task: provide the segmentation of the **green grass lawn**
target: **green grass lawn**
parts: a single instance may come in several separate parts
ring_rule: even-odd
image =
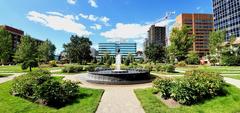
[[[101,97],[103,93],[103,90],[91,89],[85,88],[81,88],[80,90],[82,97],[77,99],[75,102],[62,108],[58,109],[53,108],[45,106],[40,105],[21,98],[10,95],[10,93],[9,93],[12,81],[6,83],[0,84],[0,113],[94,113],[96,110],[100,101]]]
[[[240,75],[235,75],[231,76],[224,76],[227,77],[240,80]]]
[[[14,74],[1,74],[0,72],[0,78],[3,77],[12,76]]]
[[[184,71],[195,70],[193,69],[206,71],[213,72],[217,72],[223,75],[239,74],[240,76],[240,66],[188,66],[184,67],[177,67],[176,70]]]
[[[25,70],[22,70],[20,65],[14,65],[12,66],[0,66],[0,73],[16,73],[29,72],[29,69]],[[42,69],[51,71],[52,70],[59,70],[63,68],[64,67],[43,67],[41,68],[35,68],[31,69],[34,71],[35,70]]]
[[[137,89],[136,88],[135,93],[140,101],[146,113],[239,113],[240,111],[240,89],[237,88],[233,86],[229,85],[230,86],[226,86],[226,90],[230,93],[226,95],[228,96],[216,97],[215,98],[210,100],[206,100],[204,103],[200,103],[195,105],[189,106],[182,106],[178,108],[169,108],[164,104],[153,94],[152,93],[152,89]]]

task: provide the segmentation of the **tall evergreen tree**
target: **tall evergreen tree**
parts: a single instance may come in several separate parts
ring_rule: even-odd
[[[67,44],[65,44],[63,45],[66,53],[67,53],[67,56],[71,63],[72,62],[77,63],[84,64],[88,61],[91,61],[92,58],[90,54],[91,54],[90,47],[92,44],[92,43],[89,39],[89,38],[84,37],[80,37],[76,35],[72,35],[70,39],[71,42]]]
[[[3,64],[7,62],[11,56],[13,52],[11,51],[13,50],[12,45],[12,38],[9,32],[5,31],[7,30],[0,29],[0,56],[1,64]]]
[[[22,37],[21,42],[20,46],[19,44],[17,50],[14,56],[14,60],[19,63],[22,63],[22,69],[24,69],[24,70],[28,68],[30,68],[30,71],[32,71],[32,67],[36,67],[38,66],[37,59],[38,57],[37,52],[38,54],[37,49],[37,44],[30,36],[26,35],[27,36]]]

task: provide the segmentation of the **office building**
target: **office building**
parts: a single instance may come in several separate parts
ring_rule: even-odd
[[[176,25],[179,29],[180,28],[184,25],[185,25],[192,29],[190,30],[189,35],[191,35],[195,36],[195,39],[193,43],[193,47],[190,50],[198,53],[200,57],[205,55],[209,53],[208,41],[210,32],[212,32],[214,28],[213,27],[213,15],[211,14],[182,14],[178,16],[177,15],[176,21]]]
[[[215,30],[222,30],[226,31],[226,41],[228,41],[232,35],[237,36],[235,37],[240,37],[240,0],[212,0],[213,2],[213,6],[214,20],[214,24]]]
[[[166,27],[162,27],[153,25],[149,28],[148,33],[148,37],[145,41],[144,45],[145,47],[150,45],[151,44],[156,44],[162,46],[166,46],[166,39],[165,41],[166,37]]]
[[[124,57],[128,55],[129,53],[133,55],[134,56],[136,56],[136,50],[137,46],[136,43],[99,43],[99,49],[98,56],[105,56],[103,55],[107,53],[112,56],[116,56],[117,51],[118,47],[120,50],[120,54]]]

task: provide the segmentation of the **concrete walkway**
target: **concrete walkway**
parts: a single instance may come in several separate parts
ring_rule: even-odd
[[[68,75],[63,79],[70,80],[76,82],[81,82],[81,87],[93,88],[100,89],[104,89],[105,91],[103,95],[96,113],[145,113],[144,110],[141,105],[136,96],[134,92],[134,89],[143,88],[147,88],[152,86],[152,84],[150,83],[143,84],[129,85],[110,85],[94,84],[86,82],[87,77],[87,73],[83,73],[85,74],[72,75]]]
[[[15,78],[17,76],[19,76],[23,74],[24,73],[0,73],[3,74],[14,74],[12,76],[2,77],[0,79],[0,84],[11,80]]]
[[[231,84],[239,88],[240,88],[240,80],[230,78],[226,77],[224,77],[224,79],[226,82]]]

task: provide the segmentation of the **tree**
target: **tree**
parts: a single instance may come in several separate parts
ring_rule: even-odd
[[[146,47],[144,52],[147,58],[148,59],[154,62],[159,61],[160,62],[164,62],[166,56],[165,52],[165,48],[161,46],[154,44],[150,44],[150,45]]]
[[[110,56],[108,52],[106,52],[105,54],[104,52],[103,61],[105,63],[107,63],[111,56]]]
[[[217,30],[219,31],[214,31],[210,33],[209,38],[209,46],[210,52],[211,54],[215,54],[219,52],[222,45],[224,41],[226,35],[224,31],[223,31]]]
[[[1,64],[7,63],[5,62],[8,61],[12,54],[12,38],[9,32],[5,31],[7,30],[0,29],[0,56]]]
[[[50,42],[52,41],[47,40],[39,46],[38,49],[39,55],[38,53],[39,57],[39,61],[42,61],[46,63],[51,60],[54,60],[54,56],[56,56],[54,54],[56,49],[55,45]]]
[[[89,39],[89,38],[84,37],[80,37],[76,35],[72,35],[70,39],[71,42],[67,44],[65,44],[63,45],[66,53],[67,53],[67,56],[70,61],[71,62],[83,64],[86,64],[89,60],[90,62],[92,58],[90,54],[91,54],[90,47],[92,44],[92,43]]]
[[[194,64],[195,65],[200,63],[198,54],[196,52],[192,51],[190,51],[187,56],[187,59],[186,60],[188,64]]]
[[[22,63],[22,69],[24,69],[24,70],[28,68],[30,68],[30,71],[32,71],[32,67],[36,67],[38,66],[37,59],[38,55],[37,54],[37,44],[30,36],[26,35],[27,36],[22,37],[21,42],[20,46],[19,44],[17,50],[14,56],[14,60],[19,63]]]
[[[178,61],[181,61],[186,59],[187,58],[186,54],[187,55],[189,50],[192,46],[194,40],[194,36],[190,35],[189,32],[192,29],[186,26],[183,26],[183,27],[179,29],[180,28],[174,28],[171,33],[170,36],[170,40],[171,44],[169,48],[168,47],[169,53],[170,54],[171,54],[176,57]]]

